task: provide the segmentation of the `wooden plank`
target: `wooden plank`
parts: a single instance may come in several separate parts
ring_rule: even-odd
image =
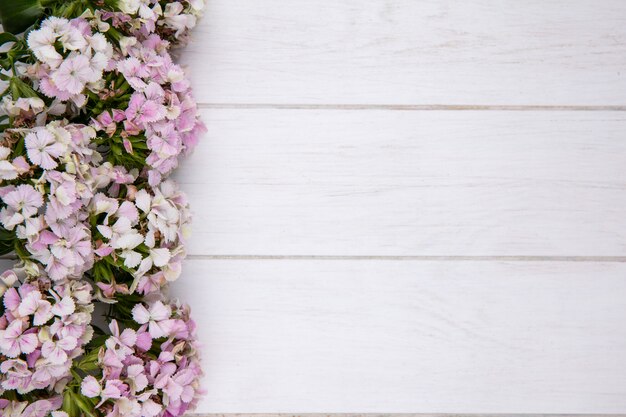
[[[330,0],[285,2],[281,0],[248,1],[244,0],[211,0],[206,15],[193,35],[195,39],[181,55],[191,74],[198,101],[215,103],[428,104],[547,105],[624,105],[626,54],[626,2],[619,0],[530,0],[521,2],[513,0],[433,0],[423,1],[401,0]]]
[[[204,110],[204,117],[210,128],[194,154],[181,165],[177,177],[190,198],[195,218],[189,253],[196,255],[474,256],[624,256],[626,247],[623,209],[626,205],[626,114],[619,112],[462,112],[434,111],[426,112],[240,109]]]
[[[173,292],[191,303],[204,347],[207,395],[197,413],[288,413],[367,412],[376,413],[626,413],[626,327],[622,324],[626,307],[626,263],[499,262],[327,261],[224,261],[188,260],[182,280],[175,282]]]

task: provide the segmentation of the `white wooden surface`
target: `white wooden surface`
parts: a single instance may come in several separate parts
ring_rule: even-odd
[[[172,291],[192,304],[206,350],[207,396],[200,406],[200,413],[285,412],[552,413],[626,413],[626,190],[626,76],[626,2],[619,0],[491,0],[459,1],[361,0],[277,1],[209,0],[207,14],[181,58],[188,66],[210,133],[176,175],[192,201],[196,221],[185,274]]]
[[[195,32],[196,42],[188,48],[182,60],[188,64],[200,100],[213,103],[426,104],[624,105],[626,46],[626,3],[622,0],[346,0],[208,0],[207,18]]]
[[[623,371],[626,367],[626,331],[623,324],[626,304],[626,265],[619,263],[384,261],[224,260],[194,260],[187,263],[187,282],[175,292],[196,306],[196,316],[205,346],[208,393],[201,410],[288,412],[296,410],[344,412],[363,410],[370,412],[412,412],[430,410],[438,412],[581,412],[611,413],[624,412],[626,383]]]
[[[210,131],[194,154],[180,167],[178,178],[190,196],[196,221],[189,249],[191,254],[316,255],[477,255],[626,256],[626,228],[621,227],[626,208],[626,112],[533,111],[390,111],[239,109],[209,109],[203,115]]]

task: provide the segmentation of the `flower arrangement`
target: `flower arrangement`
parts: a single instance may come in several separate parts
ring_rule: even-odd
[[[169,176],[205,131],[182,68],[173,61],[170,50],[185,43],[203,10],[204,0],[14,0],[0,3],[0,19],[6,32],[0,35],[0,82],[7,87],[0,96],[0,254],[17,257],[14,267],[0,274],[0,417],[177,417],[193,409],[200,394],[199,380],[202,374],[194,325],[188,306],[167,297],[167,284],[180,276],[190,215],[186,198]]]

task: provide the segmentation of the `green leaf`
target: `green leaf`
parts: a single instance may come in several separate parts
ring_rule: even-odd
[[[0,33],[0,45],[11,42],[15,42],[18,40],[17,37],[10,33],[6,32],[2,33]],[[0,9],[2,9],[2,6],[0,6]]]
[[[13,97],[11,97],[15,100],[20,97],[40,97],[37,93],[33,88],[17,77],[12,77],[9,83]]]
[[[78,406],[73,397],[74,397],[72,390],[66,389],[63,396],[62,410],[66,412],[70,417],[80,417],[80,410]]]
[[[95,410],[95,403],[94,403],[86,397],[83,396],[83,395],[77,394],[74,396],[74,400],[78,406],[84,413],[86,415],[90,417],[95,417],[95,415],[91,412]]]
[[[9,253],[13,251],[14,249],[15,236],[14,232],[7,230],[0,226],[0,255],[4,255]]]
[[[39,0],[0,0],[0,21],[5,31],[15,34],[21,33],[34,23],[35,23],[42,14],[44,9]]]

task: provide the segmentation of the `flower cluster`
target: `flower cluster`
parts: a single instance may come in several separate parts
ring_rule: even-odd
[[[181,416],[195,404],[199,388],[197,381],[201,371],[199,364],[195,339],[195,323],[190,319],[188,308],[175,303],[165,305],[161,299],[144,304],[137,304],[132,311],[134,329],[129,327],[120,332],[118,324],[115,320],[110,325],[111,335],[105,342],[105,349],[99,352],[99,375],[86,377],[81,384],[81,391],[84,396],[97,400],[102,407],[113,415],[122,415],[128,417],[152,417],[164,415]]]
[[[17,287],[8,288],[3,297],[4,312],[0,319],[0,356],[2,360],[0,367],[0,392],[7,390],[14,390],[21,394],[44,389],[59,391],[71,377],[70,370],[73,364],[73,360],[83,354],[85,344],[91,340],[93,331],[90,325],[93,308],[90,284],[83,280],[65,280],[61,282],[54,282],[41,273],[37,278],[28,280]],[[3,273],[3,280],[15,283],[18,279],[16,271],[10,270]]]
[[[124,148],[129,154],[147,147],[147,152],[141,152],[140,164],[149,166],[148,177],[150,185],[156,185],[178,165],[178,156],[193,147],[205,129],[203,124],[197,119],[197,106],[191,95],[189,81],[185,78],[182,68],[173,62],[168,52],[169,44],[153,33],[144,39],[128,42],[122,54],[116,62],[116,68],[129,86],[129,101],[122,103],[125,108],[115,108],[99,115],[93,122],[93,126],[111,138],[120,136]]]
[[[181,67],[174,63],[169,53],[170,43],[154,33],[138,33],[138,37],[124,37],[115,49],[103,33],[97,31],[98,24],[83,17],[70,20],[52,17],[43,22],[40,28],[29,33],[27,42],[37,61],[23,70],[32,82],[34,90],[53,100],[50,106],[58,108],[65,106],[67,115],[76,117],[76,109],[95,103],[89,124],[97,130],[99,138],[95,142],[101,145],[100,150],[110,162],[128,167],[144,168],[151,185],[156,185],[178,165],[178,156],[193,147],[205,129],[197,116],[197,107],[190,90],[190,85]],[[113,26],[124,26],[111,17]],[[169,3],[180,8],[182,3]],[[107,24],[109,32],[116,29]],[[160,4],[155,2],[154,7],[159,8]],[[138,5],[140,10],[147,5]]]
[[[130,36],[139,37],[148,35],[156,32],[160,37],[173,43],[181,43],[187,40],[188,31],[196,26],[197,20],[202,14],[205,5],[203,0],[178,0],[172,1],[150,0],[119,0],[118,4],[119,12],[110,12],[99,14],[104,19],[112,18],[115,26]]]
[[[31,403],[23,401],[10,401],[6,399],[0,399],[0,406],[1,416],[6,417],[44,417],[49,415],[53,417],[68,417],[67,413],[63,411],[53,411],[60,409],[62,402],[62,397],[54,397],[47,399],[40,399]]]
[[[147,186],[139,190],[135,185],[128,185],[107,194],[99,193],[93,198],[90,207],[91,215],[98,217],[94,238],[96,245],[95,253],[98,258],[96,269],[104,268],[110,272],[100,274],[104,277],[118,277],[118,282],[109,282],[105,280],[97,284],[104,298],[112,298],[116,292],[126,293],[134,291],[146,295],[160,290],[168,282],[176,280],[181,272],[181,264],[185,254],[184,239],[190,219],[186,198],[178,189],[173,181],[167,180],[155,188]],[[129,282],[123,282],[124,276],[123,272],[127,272]],[[111,268],[118,273],[110,273]]]
[[[0,97],[0,254],[14,253],[18,264],[0,275],[0,415],[10,417],[178,417],[193,409],[198,400],[201,371],[194,324],[188,307],[165,296],[168,284],[180,276],[190,215],[186,197],[169,177],[183,155],[191,150],[205,130],[182,68],[170,56],[172,47],[185,43],[204,6],[204,0],[47,0],[43,17],[21,36],[5,35],[0,41],[12,40],[11,50],[0,53],[0,76],[9,86]]]
[[[99,91],[102,87],[103,71],[110,65],[113,54],[113,47],[107,40],[104,34],[99,32],[93,33],[89,23],[83,19],[74,19],[70,20],[53,16],[43,21],[40,28],[29,33],[28,38],[28,45],[39,62],[28,69],[36,81],[36,87],[47,97],[63,101],[71,100],[76,106],[81,107],[86,103],[86,95],[82,93],[88,88],[92,91]]]
[[[6,172],[10,172],[0,189],[3,205],[0,211],[0,223],[7,231],[14,231],[20,247],[27,257],[41,263],[52,280],[61,280],[70,277],[79,277],[94,265],[90,231],[86,224],[86,209],[98,184],[98,171],[96,167],[102,157],[92,149],[91,140],[95,135],[95,129],[84,125],[64,124],[56,120],[45,126],[24,130],[5,132],[5,146],[0,147],[0,155],[4,156]],[[15,157],[11,161],[7,160],[11,155]]]

